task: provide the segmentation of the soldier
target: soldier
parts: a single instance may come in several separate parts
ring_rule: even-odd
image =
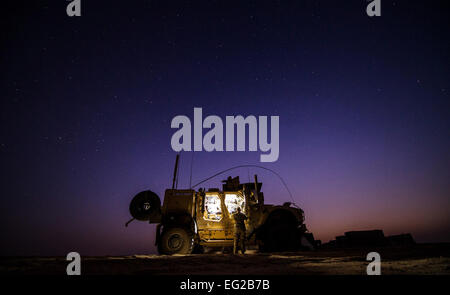
[[[235,222],[235,229],[234,244],[233,253],[236,254],[237,252],[237,247],[239,246],[241,250],[242,254],[245,254],[245,246],[246,232],[245,221],[247,218],[246,214],[241,213],[241,210],[238,206],[237,211],[238,212],[233,215],[233,218]]]

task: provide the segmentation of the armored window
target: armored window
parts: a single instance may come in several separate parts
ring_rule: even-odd
[[[230,214],[234,214],[237,210],[238,206],[241,210],[241,212],[246,213],[244,212],[245,208],[245,200],[244,196],[240,194],[230,193],[226,193],[225,196],[225,204],[227,209]]]
[[[205,220],[216,221],[220,221],[222,217],[221,201],[219,196],[217,195],[206,195],[204,204],[205,208],[204,218]]]

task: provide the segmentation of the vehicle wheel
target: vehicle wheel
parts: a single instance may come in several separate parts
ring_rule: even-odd
[[[299,250],[300,246],[300,239],[301,237],[297,229],[296,222],[292,215],[289,212],[277,212],[270,217],[265,225],[265,229],[263,235],[262,242],[263,240],[263,246],[261,247],[261,251],[266,252],[271,252],[294,251]]]
[[[193,250],[194,242],[192,234],[186,230],[182,228],[170,228],[162,233],[161,239],[158,246],[158,252],[161,254],[166,254],[170,255],[175,254],[191,254]]]

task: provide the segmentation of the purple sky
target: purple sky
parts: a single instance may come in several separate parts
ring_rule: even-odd
[[[420,242],[450,242],[449,70],[450,52],[447,2],[427,4],[422,1],[384,1],[382,18],[370,18],[365,14],[364,1],[341,1],[336,8],[327,1],[288,1],[278,4],[253,1],[237,6],[238,2],[182,2],[166,7],[163,3],[143,1],[112,3],[105,1],[83,2],[83,16],[69,19],[65,13],[66,2],[41,1],[9,9],[5,21],[1,55],[2,69],[1,206],[2,255],[56,255],[76,251],[83,255],[154,253],[154,225],[134,221],[127,229],[123,225],[129,218],[128,205],[135,193],[149,188],[163,197],[165,188],[170,187],[175,155],[171,148],[171,119],[177,115],[186,115],[193,119],[193,107],[203,107],[204,117],[211,115],[278,115],[280,119],[280,156],[278,162],[262,164],[283,176],[297,203],[305,212],[307,225],[317,238],[327,241],[348,230],[381,229],[388,235],[409,232]],[[218,171],[240,164],[259,164],[259,152],[195,152],[193,183]],[[279,180],[265,170],[241,169],[210,181],[206,187],[218,187],[224,177],[238,175],[244,180],[256,173],[262,182],[266,203],[279,204],[290,199]],[[179,187],[188,187],[192,153],[182,152]]]

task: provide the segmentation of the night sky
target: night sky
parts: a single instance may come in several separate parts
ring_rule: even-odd
[[[386,235],[410,232],[418,242],[450,242],[450,79],[449,5],[442,1],[382,1],[382,16],[370,18],[365,13],[366,1],[94,1],[82,0],[82,16],[69,18],[66,13],[66,0],[53,1],[12,1],[15,5],[2,3],[1,68],[1,136],[0,140],[1,172],[1,255],[63,255],[75,250],[82,255],[135,254],[155,253],[154,240],[155,225],[135,221],[125,228],[130,200],[139,191],[151,189],[162,198],[166,188],[170,187],[176,153],[171,149],[171,119],[179,114],[193,118],[193,107],[202,107],[204,115],[280,116],[280,157],[275,163],[259,163],[259,152],[182,152],[178,188],[188,188],[191,160],[193,164],[192,182],[196,182],[233,165],[256,164],[275,170],[284,178],[298,205],[305,210],[307,228],[325,242],[348,230],[383,229]],[[239,169],[209,181],[205,187],[218,187],[223,178],[239,175],[245,182],[256,173],[262,182],[266,203],[280,204],[291,199],[279,180],[265,170]]]

